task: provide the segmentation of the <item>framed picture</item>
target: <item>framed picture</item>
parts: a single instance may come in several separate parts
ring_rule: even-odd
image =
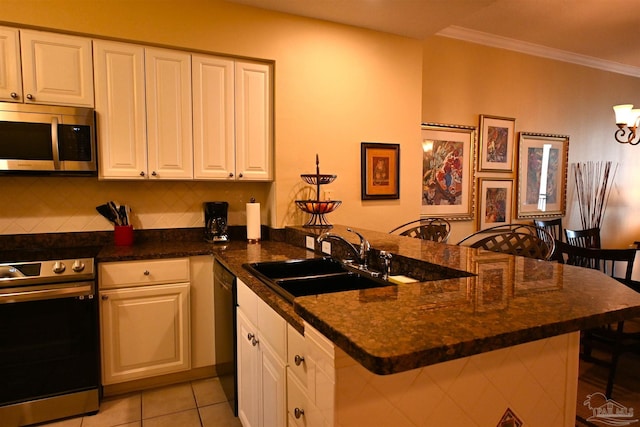
[[[566,211],[566,196],[569,142],[569,136],[521,132],[519,139],[519,148],[517,214],[517,218],[550,217],[564,216]]]
[[[399,170],[400,148],[400,144],[374,143],[362,142],[361,147],[361,200],[382,199],[399,199]]]
[[[421,216],[437,216],[452,220],[473,220],[474,196],[474,178],[476,127],[468,126],[427,123],[421,126],[422,145],[423,153],[422,196]]]
[[[513,172],[515,147],[515,118],[500,117],[487,115],[480,115],[479,163],[478,170],[481,172],[487,171],[502,172]]]
[[[511,223],[512,218],[513,194],[513,179],[478,178],[479,196],[478,230],[498,225]]]

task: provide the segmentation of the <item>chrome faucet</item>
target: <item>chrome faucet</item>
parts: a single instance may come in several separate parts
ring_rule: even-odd
[[[346,230],[355,234],[359,237],[360,241],[359,248],[354,245],[343,237],[337,234],[329,232],[325,232],[317,238],[317,242],[320,243],[325,240],[329,239],[333,239],[341,241],[347,245],[347,246],[354,254],[357,257],[360,269],[367,270],[368,256],[370,249],[370,244],[366,238],[360,233],[351,229],[350,227]]]

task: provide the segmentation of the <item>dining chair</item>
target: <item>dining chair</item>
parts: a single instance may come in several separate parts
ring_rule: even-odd
[[[563,240],[563,231],[562,218],[556,218],[552,219],[533,219],[534,226],[538,227],[546,231],[556,240]]]
[[[547,260],[551,259],[555,248],[555,242],[552,236],[544,230],[527,224],[505,224],[484,229],[476,232],[462,239],[458,244],[475,248],[482,248],[487,250],[538,259]]]
[[[564,229],[567,244],[568,243],[571,245],[586,248],[601,248],[600,235],[600,228],[589,228],[591,229],[577,230]]]
[[[405,236],[426,240],[430,240],[436,242],[447,243],[450,233],[451,226],[449,222],[442,218],[421,218],[399,226],[390,231],[389,234],[396,233]]]
[[[563,241],[563,231],[562,218],[555,218],[553,219],[534,219],[533,221],[535,226],[548,232],[552,236],[555,241]],[[550,259],[558,260],[557,247]]]
[[[628,321],[622,321],[583,331],[581,335],[581,356],[584,360],[609,367],[609,371],[605,393],[607,398],[611,398],[619,360],[621,355],[628,352],[640,352],[640,330],[637,326],[640,319],[632,319]],[[563,242],[556,242],[561,262],[567,264],[599,270],[620,282],[630,285],[632,281],[631,277],[637,249],[609,249],[587,248],[576,246]],[[598,356],[594,355],[593,349],[599,350]],[[629,326],[636,326],[634,329]]]

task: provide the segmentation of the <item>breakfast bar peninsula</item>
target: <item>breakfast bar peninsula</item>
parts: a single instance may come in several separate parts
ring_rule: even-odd
[[[580,330],[640,316],[640,294],[598,271],[555,263],[357,229],[371,244],[371,257],[374,268],[377,250],[393,253],[392,273],[412,277],[418,281],[372,288],[296,297],[291,305],[241,266],[246,263],[318,256],[303,248],[309,235],[316,239],[323,231],[300,227],[286,228],[286,243],[264,242],[252,248],[223,250],[215,254],[239,276],[239,287],[247,287],[287,320],[293,334],[303,333],[296,365],[303,365],[304,384],[300,385],[295,375],[287,375],[289,425],[298,426],[546,426],[575,426],[576,400],[586,396],[577,396],[578,363]],[[357,237],[341,226],[335,226],[331,231],[357,243]],[[339,242],[334,242],[333,250],[339,252]]]

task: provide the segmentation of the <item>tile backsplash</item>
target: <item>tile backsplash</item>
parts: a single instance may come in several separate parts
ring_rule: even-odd
[[[266,225],[268,218],[266,207],[271,183],[236,183],[200,181],[100,181],[94,177],[42,177],[0,176],[0,193],[3,199],[0,205],[0,234],[50,233],[55,232],[101,231],[112,230],[112,225],[97,212],[95,207],[110,200],[132,207],[132,224],[138,229],[200,227],[204,225],[202,202],[223,200],[229,202],[229,225],[246,225],[245,204],[253,197],[263,205],[262,223]]]

